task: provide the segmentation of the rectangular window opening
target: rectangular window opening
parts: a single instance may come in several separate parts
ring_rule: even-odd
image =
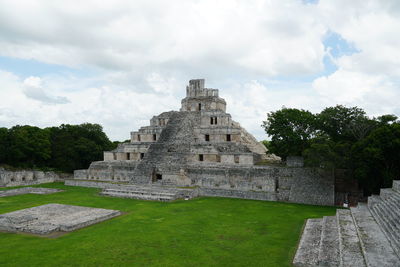
[[[229,142],[231,141],[231,136],[232,135],[228,134],[226,136],[226,141]]]
[[[145,154],[146,153],[140,153],[140,159],[143,159]]]
[[[130,153],[127,153],[126,157],[128,161],[129,159],[130,161]]]
[[[199,161],[204,161],[204,155],[203,154],[199,154]]]
[[[156,134],[153,134],[153,141],[156,141],[157,137]]]
[[[205,136],[205,141],[210,141],[210,136],[211,135],[207,134]]]
[[[157,180],[162,180],[162,174],[158,174],[157,172],[156,177]]]
[[[201,103],[199,103],[198,106],[199,111],[201,111],[202,107]]]
[[[138,141],[141,141],[141,137],[139,133],[137,136]]]

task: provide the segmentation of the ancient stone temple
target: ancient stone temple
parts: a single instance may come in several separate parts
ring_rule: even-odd
[[[265,146],[260,143],[226,112],[226,101],[219,96],[219,90],[206,88],[204,79],[190,80],[186,90],[186,97],[182,99],[180,111],[173,111],[165,112],[151,118],[149,126],[142,127],[137,131],[131,132],[131,139],[129,143],[120,144],[116,150],[104,152],[104,161],[93,162],[87,170],[75,170],[75,180],[123,182],[139,186],[150,186],[195,187],[200,189],[199,194],[271,200],[279,200],[306,203],[332,205],[334,201],[333,175],[325,171],[303,168],[293,168],[263,165],[267,161],[277,160],[276,156],[267,154]]]

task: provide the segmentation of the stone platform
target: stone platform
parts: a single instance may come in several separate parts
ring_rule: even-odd
[[[47,235],[56,232],[69,232],[115,217],[121,214],[119,210],[114,210],[67,205],[57,204],[47,204],[41,206],[20,210],[0,215],[0,231],[15,232],[24,232],[42,235]]]
[[[50,194],[60,192],[64,191],[63,190],[48,188],[41,188],[27,187],[23,187],[25,188],[12,189],[8,190],[0,191],[0,197],[4,197],[11,196],[26,194]]]

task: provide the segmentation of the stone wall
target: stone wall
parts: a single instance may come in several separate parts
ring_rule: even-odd
[[[111,181],[119,182],[129,181],[138,163],[137,161],[132,161],[122,160],[120,161],[116,161],[110,162],[104,161],[92,162],[89,169],[85,170],[74,170],[74,179],[88,180]]]
[[[304,158],[300,156],[288,156],[286,159],[286,166],[291,167],[303,167],[304,165]]]
[[[73,175],[68,176],[68,174],[58,174],[54,172],[48,172],[29,170],[11,171],[0,168],[0,187],[21,186],[27,185],[31,185],[45,183],[49,183],[57,181],[63,181],[66,177],[71,178]]]
[[[321,169],[305,168],[263,167],[250,167],[246,168],[242,167],[238,168],[228,167],[223,168],[219,167],[213,167],[208,166],[203,168],[199,167],[193,167],[186,170],[187,181],[191,182],[190,186],[199,186],[200,190],[211,196],[221,196],[245,198],[256,199],[285,201],[297,203],[320,205],[334,205],[334,177],[332,172],[326,171]]]
[[[299,203],[321,205],[334,205],[334,176],[332,172],[326,171],[321,169],[285,167],[253,166],[245,166],[243,165],[235,167],[229,165],[221,166],[203,163],[204,165],[195,164],[183,166],[177,170],[175,165],[165,166],[161,169],[154,169],[153,179],[150,178],[150,172],[147,179],[135,184],[154,184],[174,186],[184,186],[197,187],[203,191],[203,195],[215,196],[240,197],[254,199],[286,201],[290,202]],[[89,170],[79,170],[75,171],[75,179],[82,180],[119,182],[132,182],[129,177],[134,176],[135,166],[132,162],[122,161],[121,162],[110,164],[103,162],[94,162]]]
[[[172,168],[170,172],[163,172],[161,181],[149,182],[148,185],[187,186],[192,188],[196,188],[196,194],[203,196],[211,196],[237,198],[274,201],[279,201],[317,205],[334,205],[334,180],[333,173],[321,169],[303,168],[270,167],[226,168],[208,166],[203,168],[197,166],[185,169],[181,169],[178,175]],[[66,180],[65,185],[101,188],[122,188],[132,186],[143,186],[134,184],[120,183],[112,183],[93,181],[71,180]]]

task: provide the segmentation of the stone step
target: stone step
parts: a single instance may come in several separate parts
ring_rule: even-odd
[[[369,209],[370,208],[371,208],[375,205],[381,202],[382,200],[379,195],[372,195],[368,197],[368,201],[367,201]]]
[[[389,241],[391,243],[392,247],[399,257],[400,257],[400,246],[399,239],[395,236],[395,232],[393,230],[385,221],[383,217],[379,214],[377,214],[377,210],[376,207],[373,207],[370,211],[379,225],[380,225],[381,229],[384,233]]]
[[[400,193],[400,180],[393,180],[393,184],[392,186],[393,190],[394,190]]]
[[[318,259],[321,236],[322,224],[323,219],[308,219],[304,228],[299,245],[293,263],[296,266],[313,266],[318,263]]]
[[[383,210],[394,225],[399,231],[400,229],[400,207],[399,207],[391,202],[392,201],[383,201],[376,206],[378,206]]]
[[[125,191],[116,191],[104,190],[103,193],[114,194],[123,194],[130,195],[128,194],[135,195],[143,195],[148,196],[146,195],[153,196],[158,196],[173,197],[176,195],[174,194],[167,194],[156,192],[147,193],[145,192]]]
[[[126,194],[151,195],[155,195],[170,196],[174,196],[177,194],[175,193],[166,192],[160,191],[156,191],[138,190],[131,190],[113,189],[106,189],[102,191],[104,192],[102,193],[122,193]]]
[[[362,251],[357,232],[350,210],[340,209],[336,213],[339,231],[339,240],[340,262],[340,266],[362,267],[366,266],[366,265]]]
[[[125,186],[117,188],[112,188],[114,189],[118,189],[135,190],[139,190],[156,191],[175,192],[179,191],[180,190],[175,187],[170,187],[158,185],[156,186],[139,186],[134,185],[130,186]]]
[[[110,189],[127,190],[132,190],[149,191],[155,191],[172,192],[176,192],[179,190],[171,188],[164,187],[166,188],[158,187],[119,187],[117,188],[108,188]]]
[[[168,196],[162,196],[150,195],[134,194],[118,193],[112,192],[114,193],[108,192],[110,193],[105,192],[100,194],[110,196],[114,197],[127,198],[130,198],[144,200],[166,201],[168,201],[174,200],[174,197]]]
[[[339,266],[340,262],[339,257],[339,237],[337,221],[336,216],[325,216],[323,219],[320,245],[318,257],[318,266]]]
[[[387,209],[382,208],[382,205],[377,205],[372,209],[375,210],[374,218],[376,214],[377,215],[381,218],[381,221],[385,223],[385,224],[391,232],[397,236],[398,235],[399,235],[398,229],[398,225],[392,220],[391,219],[393,218],[391,218]]]
[[[395,253],[386,237],[370,212],[366,204],[360,202],[356,208],[351,208],[351,213],[356,226],[357,231],[365,261],[369,267],[400,266],[400,260]]]
[[[400,201],[400,193],[396,191],[391,188],[385,188],[380,190],[380,197],[385,200],[386,199],[392,198],[396,201]]]
[[[392,189],[393,194],[392,194],[391,198],[394,203],[399,204],[400,204],[400,193]]]
[[[393,245],[400,248],[400,233],[396,224],[391,221],[387,216],[384,210],[379,206],[378,206],[374,208],[375,214],[377,214],[379,217],[378,223],[382,226],[382,224],[385,226],[384,229],[387,233],[390,240]],[[377,218],[374,215],[375,219]]]

